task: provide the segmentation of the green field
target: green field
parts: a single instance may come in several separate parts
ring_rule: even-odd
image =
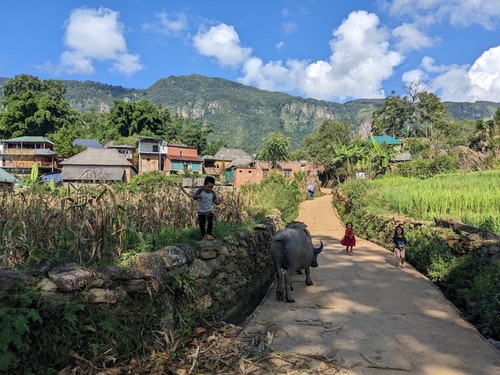
[[[451,218],[461,220],[463,223],[500,233],[500,170],[489,171],[440,175],[425,180],[414,178],[394,177],[375,180],[369,183],[371,201],[373,205],[377,205],[376,209],[407,215],[416,219],[429,220],[436,218]]]

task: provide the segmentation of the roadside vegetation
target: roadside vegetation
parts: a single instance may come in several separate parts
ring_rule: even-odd
[[[369,200],[367,208],[373,212],[385,212],[403,215],[423,220],[446,219],[454,219],[459,220],[466,224],[486,230],[500,233],[500,204],[498,204],[500,195],[500,170],[466,173],[462,172],[439,175],[426,179],[400,177],[398,176],[377,179],[369,182]]]
[[[439,286],[444,293],[483,334],[498,340],[500,336],[500,283],[500,263],[489,259],[481,248],[465,249],[451,229],[440,228],[430,224],[406,226],[405,234],[409,242],[407,256],[408,261],[418,270]],[[403,193],[401,186],[405,187],[409,180],[401,178],[386,178],[372,181],[350,180],[341,185],[340,192],[333,201],[343,222],[354,222],[358,235],[379,244],[390,250],[393,246],[392,241],[395,225],[393,217],[399,213],[391,208],[391,204],[382,198],[386,192],[391,192],[390,197]],[[488,180],[494,176],[498,179],[498,171],[486,173],[475,173],[467,175],[469,179],[477,181]],[[488,225],[498,219],[498,205],[489,208],[482,220]],[[416,205],[420,202],[432,212],[432,199],[426,200],[425,196],[421,199],[410,199],[408,204]],[[433,181],[447,178],[454,179],[458,176],[439,176],[419,182],[431,185]],[[473,207],[480,204],[471,198],[468,205]],[[412,219],[421,220],[420,216],[411,216]],[[497,184],[493,184],[492,189],[498,189]],[[401,199],[406,199],[407,195],[402,194]],[[434,190],[429,190],[431,197]],[[382,202],[386,202],[385,207]]]

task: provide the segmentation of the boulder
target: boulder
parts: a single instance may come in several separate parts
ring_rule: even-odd
[[[187,263],[187,258],[186,254],[184,250],[176,246],[167,246],[159,250],[152,253],[158,255],[162,259],[167,270],[171,270],[182,266]]]
[[[205,278],[209,277],[212,273],[212,270],[205,261],[199,259],[195,259],[188,269],[188,272],[193,273],[196,277],[197,278]]]
[[[94,278],[93,273],[88,270],[84,269],[76,264],[68,264],[63,266],[53,268],[50,270],[48,275],[51,281],[57,285],[58,289],[65,292],[69,292],[83,288],[89,285],[93,282]]]
[[[154,289],[157,291],[164,289],[166,285],[165,281],[168,277],[168,272],[165,266],[164,260],[159,256],[155,253],[141,253],[136,256],[136,264],[138,269],[143,272],[145,276],[150,278]]]
[[[7,291],[15,289],[21,285],[31,282],[35,279],[25,274],[15,270],[9,269],[0,269],[0,291]]]
[[[128,268],[122,267],[111,266],[104,268],[102,272],[112,280],[127,280],[140,279],[144,277],[144,273],[136,268]]]
[[[117,302],[119,297],[117,292],[113,290],[103,289],[98,288],[94,288],[89,290],[87,297],[88,302],[93,303],[102,303],[113,304]]]

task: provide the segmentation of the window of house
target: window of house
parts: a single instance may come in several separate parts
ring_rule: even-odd
[[[285,176],[283,177],[290,178],[291,176],[291,170],[284,170],[283,175]]]
[[[158,152],[159,150],[159,146],[157,145],[153,145],[152,148],[153,152]]]
[[[181,156],[183,155],[183,151],[181,149],[179,152],[180,157]]]
[[[269,170],[265,169],[263,171],[263,177],[266,178],[267,178],[269,174]]]

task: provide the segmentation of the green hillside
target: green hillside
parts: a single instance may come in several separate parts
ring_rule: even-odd
[[[92,109],[100,111],[108,111],[114,99],[128,99],[132,100],[149,99],[154,103],[164,105],[174,114],[196,119],[213,125],[216,137],[226,139],[232,147],[241,147],[253,152],[261,145],[271,131],[279,131],[290,137],[294,146],[300,145],[304,137],[317,129],[318,125],[325,119],[332,119],[349,122],[354,132],[367,133],[372,112],[383,104],[383,99],[361,99],[342,104],[312,99],[305,99],[286,94],[262,90],[220,78],[213,78],[197,75],[173,76],[161,79],[145,90],[127,88],[88,81],[63,81],[67,89],[66,97],[73,108],[83,112]],[[499,103],[485,102],[465,103],[445,102],[452,117],[458,120],[487,118],[492,117]],[[8,79],[0,77],[0,90]]]

